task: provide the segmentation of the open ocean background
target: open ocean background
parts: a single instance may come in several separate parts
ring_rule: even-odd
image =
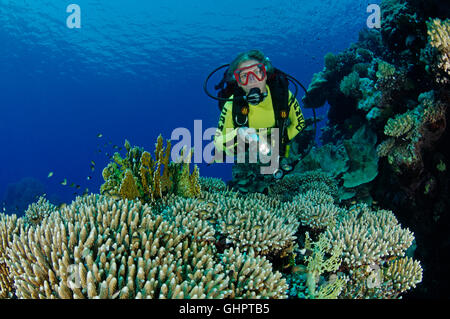
[[[337,1],[275,0],[244,1],[230,0],[220,2],[203,0],[183,1],[123,1],[77,0],[73,2],[57,0],[22,1],[18,0],[0,0],[0,200],[4,201],[7,188],[25,178],[33,178],[37,183],[36,188],[46,193],[50,200],[56,202],[69,202],[87,187],[90,192],[98,193],[103,180],[101,172],[110,160],[105,153],[114,154],[113,145],[123,146],[125,139],[153,153],[158,134],[168,139],[175,128],[184,127],[194,132],[194,120],[202,120],[203,129],[217,126],[219,111],[216,102],[205,95],[202,88],[204,80],[213,69],[232,60],[238,53],[251,49],[259,49],[269,56],[275,66],[295,77],[307,87],[314,73],[323,69],[323,56],[328,52],[338,53],[357,40],[359,31],[366,27],[368,1],[354,0]],[[208,167],[202,162],[199,166],[201,175],[231,179],[231,164],[216,164]],[[81,8],[81,29],[70,29],[66,26],[67,6],[76,2]],[[220,80],[223,70],[211,79],[210,88]],[[317,110],[318,117],[326,114],[327,106]],[[303,109],[305,117],[313,116],[311,110]],[[71,182],[80,185],[80,190],[69,186]],[[95,161],[95,170],[91,171],[91,161]],[[60,185],[66,177],[68,185]],[[299,102],[304,93],[299,91]],[[8,212],[15,213],[13,207]]]

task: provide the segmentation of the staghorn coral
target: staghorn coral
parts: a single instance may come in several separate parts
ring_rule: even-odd
[[[109,163],[104,169],[102,174],[105,181],[100,190],[102,194],[113,196],[118,196],[123,199],[133,199],[137,198],[144,202],[149,202],[154,201],[172,193],[187,197],[194,197],[199,195],[200,191],[199,174],[198,168],[195,164],[192,174],[190,171],[190,159],[192,151],[186,157],[184,148],[181,152],[180,157],[176,162],[170,162],[171,146],[170,141],[167,141],[167,147],[163,146],[163,138],[159,134],[155,148],[155,158],[153,159],[150,153],[138,147],[131,147],[128,141],[125,141],[126,157],[122,158],[119,153],[115,153],[113,158],[114,162]]]
[[[413,233],[407,229],[402,228],[391,211],[384,210],[370,211],[367,205],[355,205],[349,208],[349,212],[338,217],[336,226],[328,228],[324,233],[326,239],[330,241],[332,247],[338,246],[342,247],[342,263],[340,268],[346,275],[347,283],[340,294],[339,298],[399,298],[400,294],[416,286],[422,279],[422,269],[419,262],[404,257],[406,251],[411,245],[414,239]]]
[[[244,199],[235,200],[232,208],[227,208],[223,210],[218,221],[220,232],[226,237],[227,241],[237,247],[242,251],[246,251],[251,248],[255,250],[258,254],[266,255],[271,254],[279,255],[291,251],[296,237],[294,235],[297,228],[298,224],[295,218],[287,212],[280,209],[271,209],[267,207],[259,200],[250,196]]]
[[[377,146],[377,155],[380,157],[384,157],[389,155],[395,144],[395,139],[393,138],[388,138],[388,139],[384,141]]]

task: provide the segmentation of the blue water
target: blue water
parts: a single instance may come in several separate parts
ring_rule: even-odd
[[[174,128],[185,127],[193,132],[195,119],[202,120],[203,129],[216,126],[219,115],[216,101],[209,98],[202,91],[203,80],[215,67],[229,62],[240,52],[255,48],[259,49],[269,56],[275,66],[294,76],[307,87],[314,73],[323,69],[323,56],[328,52],[338,53],[357,40],[359,31],[366,27],[368,1],[355,0],[337,1],[275,0],[243,1],[232,0],[222,1],[154,1],[46,0],[34,1],[0,0],[0,143],[1,147],[0,182],[0,201],[9,184],[18,182],[24,177],[33,177],[42,183],[47,193],[62,201],[70,201],[77,190],[60,184],[64,178],[96,193],[103,182],[101,171],[109,161],[104,152],[114,153],[113,144],[122,146],[125,139],[152,152],[158,134],[169,139]],[[228,181],[231,177],[231,164],[205,166],[202,162],[199,166],[202,176],[220,177]],[[65,9],[72,2],[81,7],[81,29],[70,29],[65,25],[68,14]],[[302,109],[306,117],[313,115],[310,110]],[[92,159],[97,165],[93,173],[90,167]],[[318,115],[324,115],[326,111],[325,107],[318,110]],[[212,79],[212,83],[219,81],[219,76]],[[55,174],[48,179],[51,170]]]

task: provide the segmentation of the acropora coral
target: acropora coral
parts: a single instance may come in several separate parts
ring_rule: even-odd
[[[412,233],[401,228],[391,213],[386,211],[372,212],[365,208],[348,210],[335,204],[333,186],[326,175],[316,173],[301,177],[311,185],[289,201],[283,202],[273,197],[257,193],[244,195],[225,189],[202,191],[196,199],[172,194],[144,205],[140,200],[117,199],[95,194],[78,197],[70,204],[52,211],[35,227],[26,227],[21,219],[1,216],[2,238],[0,249],[0,263],[2,271],[2,296],[24,298],[287,298],[289,289],[286,281],[287,269],[305,268],[304,284],[308,298],[338,298],[349,296],[357,279],[342,265],[355,269],[370,262],[380,264],[388,281],[393,283],[389,297],[396,297],[420,281],[420,264],[415,261],[392,264],[383,262],[394,256],[400,258],[413,239]],[[302,261],[296,234],[301,224],[319,236],[317,241],[303,243],[312,253]],[[348,239],[347,232],[355,232]]]
[[[34,226],[39,225],[42,220],[49,215],[52,211],[56,210],[56,206],[50,203],[50,201],[43,196],[40,196],[37,202],[31,203],[28,207],[25,213],[24,221],[26,225],[32,225]]]
[[[92,195],[78,198],[60,211],[54,212],[39,225],[10,239],[6,263],[11,272],[17,297],[22,298],[224,298],[228,297],[241,298],[261,297],[284,298],[287,287],[279,272],[273,272],[271,263],[264,257],[255,255],[252,247],[244,254],[237,248],[218,253],[215,245],[204,237],[195,235],[197,230],[203,228],[201,219],[180,215],[173,220],[156,213],[150,206],[127,200],[116,201],[105,196]]]

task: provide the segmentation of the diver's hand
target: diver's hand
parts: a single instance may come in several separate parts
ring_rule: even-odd
[[[247,127],[240,127],[238,130],[238,135],[244,140],[249,143],[252,142],[256,142],[259,140],[259,136],[256,134],[256,130],[255,129],[251,129]]]

